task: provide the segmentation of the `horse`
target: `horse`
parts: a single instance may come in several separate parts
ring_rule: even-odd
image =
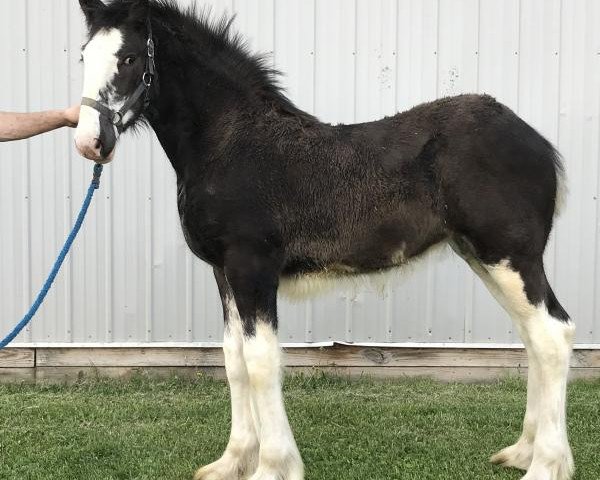
[[[194,254],[212,267],[221,298],[225,323],[223,347],[231,400],[231,430],[223,457],[195,472],[195,480],[303,480],[303,462],[287,418],[281,390],[282,363],[277,334],[277,295],[281,291],[313,293],[346,278],[376,275],[396,269],[438,245],[448,245],[473,269],[515,323],[528,353],[527,402],[521,437],[492,457],[491,462],[528,471],[523,480],[567,480],[573,477],[574,464],[566,429],[566,385],[575,326],[553,292],[544,270],[543,255],[560,203],[564,173],[560,155],[551,143],[504,105],[489,96],[469,94],[439,99],[370,123],[329,125],[296,107],[278,86],[277,75],[260,56],[251,54],[240,37],[231,32],[231,18],[214,21],[192,9],[181,9],[171,0],[116,0],[106,5],[100,0],[79,0],[90,33],[82,51],[84,66],[83,101],[74,143],[82,155],[101,164],[112,161],[119,135],[146,123],[154,130],[177,175],[178,209],[185,240]]]

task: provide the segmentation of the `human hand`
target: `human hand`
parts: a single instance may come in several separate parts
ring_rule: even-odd
[[[77,126],[79,120],[80,106],[79,104],[70,107],[64,110],[63,114],[66,125],[73,128]]]

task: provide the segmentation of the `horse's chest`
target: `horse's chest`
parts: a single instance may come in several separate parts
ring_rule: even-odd
[[[178,207],[183,234],[187,244],[194,254],[201,259],[214,266],[222,266],[223,262],[223,233],[220,224],[211,212],[207,204],[200,199],[190,195],[186,191],[185,187],[179,186],[178,191]]]

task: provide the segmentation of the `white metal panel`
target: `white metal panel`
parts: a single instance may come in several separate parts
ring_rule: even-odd
[[[234,28],[244,33],[251,48],[266,53],[274,66],[284,72],[281,81],[296,104],[330,123],[374,120],[443,95],[477,91],[488,93],[510,106],[560,148],[565,158],[571,195],[547,250],[547,270],[559,298],[578,323],[578,342],[600,344],[600,214],[598,206],[600,175],[600,1],[527,0],[212,0],[197,3],[199,7],[211,7],[213,16],[237,13]],[[45,305],[20,341],[77,343],[146,342],[218,342],[222,334],[221,310],[211,270],[190,255],[180,231],[175,201],[175,176],[154,135],[144,133],[121,142],[115,162],[107,169],[83,229]],[[432,254],[381,290],[371,286],[296,304],[281,301],[281,338],[285,343],[339,340],[363,342],[451,342],[518,343],[512,324],[478,280],[460,261],[444,251]],[[91,164],[80,159],[72,147],[72,132],[60,131],[27,141],[0,145],[0,334],[8,330],[22,315],[41,284],[72,223],[89,182]],[[0,110],[27,110],[63,107],[77,99],[81,86],[79,51],[85,28],[76,2],[65,0],[0,0],[0,54],[7,64],[0,76]],[[194,0],[180,0],[180,5],[192,5]]]
[[[29,145],[25,142],[4,144],[0,150],[0,323],[3,332],[17,313],[25,310],[29,301],[30,280],[29,231]],[[0,90],[5,93],[0,100],[0,108],[24,110],[28,108],[27,88],[23,83],[28,75],[27,48],[27,6],[25,2],[4,2],[0,3],[0,32],[13,32],[9,42],[0,42],[0,55],[11,68],[4,68],[0,79]],[[26,340],[31,339],[28,331],[20,337]]]
[[[568,215],[560,219],[556,235],[557,242],[555,280],[569,311],[578,322],[578,338],[582,341],[589,341],[593,338],[598,339],[598,319],[594,315],[600,287],[598,264],[598,198],[599,150],[598,146],[600,91],[599,73],[600,61],[600,33],[595,25],[600,17],[599,3],[590,0],[585,2],[562,2],[561,21],[559,115],[558,145],[565,158],[570,186]]]

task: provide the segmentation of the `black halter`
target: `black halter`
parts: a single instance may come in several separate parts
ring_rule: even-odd
[[[108,119],[116,128],[120,135],[124,128],[123,121],[124,117],[132,108],[142,95],[144,95],[143,111],[148,107],[150,88],[152,86],[156,72],[155,65],[155,47],[149,18],[146,23],[148,35],[147,42],[147,53],[144,73],[142,75],[141,82],[135,91],[124,104],[120,109],[116,111],[101,103],[89,97],[82,97],[81,104],[93,108]]]

